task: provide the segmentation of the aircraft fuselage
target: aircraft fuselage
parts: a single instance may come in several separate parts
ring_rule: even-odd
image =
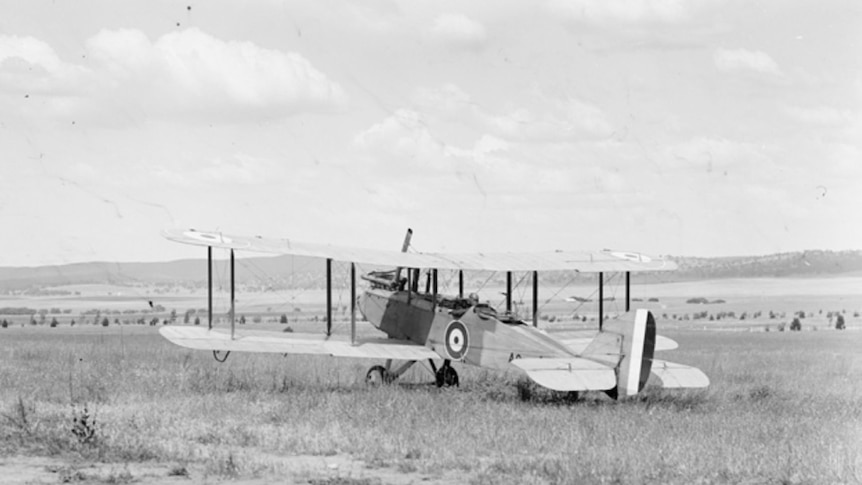
[[[507,368],[510,361],[517,358],[568,357],[573,355],[568,349],[550,337],[544,332],[517,321],[505,322],[500,320],[492,308],[481,305],[456,305],[452,308],[435,302],[433,295],[404,291],[394,291],[377,288],[366,290],[359,300],[359,309],[369,322],[392,338],[408,340],[429,347],[443,359],[474,365],[501,369]]]

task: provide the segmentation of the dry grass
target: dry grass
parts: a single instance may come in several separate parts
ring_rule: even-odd
[[[473,483],[679,483],[706,482],[845,483],[862,481],[862,395],[858,377],[862,368],[862,332],[751,333],[678,332],[670,335],[682,343],[671,359],[700,366],[714,382],[708,390],[675,392],[652,389],[632,401],[614,402],[599,394],[589,394],[575,402],[538,389],[518,392],[517,376],[461,367],[463,388],[443,390],[419,384],[428,377],[417,370],[407,376],[408,384],[368,390],[362,380],[370,362],[299,356],[233,355],[222,365],[205,353],[195,353],[169,345],[151,328],[74,328],[20,327],[0,330],[1,388],[0,451],[3,455],[20,454],[72,457],[116,463],[156,461],[174,463],[177,470],[194,463],[210,476],[224,478],[274,476],[291,472],[283,457],[294,455],[350,455],[368,464],[433,475],[442,470],[459,470]],[[80,418],[86,405],[95,437],[87,442],[71,431]]]

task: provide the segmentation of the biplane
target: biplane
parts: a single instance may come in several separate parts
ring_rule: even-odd
[[[209,326],[165,326],[159,332],[171,342],[187,348],[212,351],[217,360],[223,361],[230,352],[263,352],[289,354],[320,354],[338,357],[378,359],[385,363],[371,366],[366,375],[367,383],[392,383],[417,362],[428,362],[437,386],[458,386],[459,378],[453,363],[496,369],[519,369],[538,385],[557,391],[604,391],[614,399],[637,395],[652,376],[654,384],[669,388],[695,388],[708,386],[708,377],[697,368],[657,359],[654,353],[677,348],[675,341],[657,335],[654,316],[646,309],[630,311],[630,276],[631,272],[674,270],[675,263],[637,253],[605,250],[592,252],[557,251],[534,253],[464,254],[408,252],[412,231],[408,230],[401,252],[350,248],[261,237],[246,237],[191,230],[172,230],[162,233],[168,240],[207,247]],[[235,329],[234,251],[246,251],[316,257],[326,260],[326,330],[318,334]],[[540,271],[598,272],[599,328],[587,337],[559,339],[538,327],[538,275]],[[212,248],[230,249],[230,332],[212,328]],[[332,261],[350,262],[350,336],[332,334]],[[464,295],[464,271],[506,272],[506,308],[499,310],[478,301],[475,295]],[[605,272],[625,273],[625,314],[614,320],[604,319],[602,282]],[[512,309],[512,272],[532,272],[532,322],[521,320]],[[438,294],[438,273],[441,269],[458,271],[458,295]],[[356,263],[396,269],[360,275],[368,285],[360,297],[356,296]],[[356,330],[357,311],[383,334],[376,338],[357,338]],[[419,287],[424,275],[425,286]]]

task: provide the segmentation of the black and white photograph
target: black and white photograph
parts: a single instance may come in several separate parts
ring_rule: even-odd
[[[0,0],[0,431],[0,483],[7,484],[478,485],[493,484],[862,484],[862,3],[846,0],[442,0]]]

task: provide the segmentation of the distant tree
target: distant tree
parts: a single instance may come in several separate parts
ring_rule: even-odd
[[[108,318],[106,317],[104,317],[101,322],[101,326],[106,327],[110,325],[110,322]]]
[[[188,324],[190,321],[190,315],[191,317],[192,310],[187,310],[184,314],[183,322],[184,324]]]
[[[239,324],[241,324],[241,325],[246,323],[246,319],[244,315],[241,315],[239,320]]]
[[[177,315],[176,309],[172,309],[170,313],[170,321],[175,323]]]
[[[283,324],[287,324],[288,323],[288,319],[287,315],[283,313],[280,317],[279,322],[279,323]]]
[[[70,326],[74,327],[76,323],[74,319],[72,319],[70,323]]]
[[[252,319],[253,322],[256,323],[261,323],[262,319],[263,318],[259,315],[255,315]]]
[[[0,321],[0,327],[5,328],[9,327],[8,326],[8,321],[5,319],[3,319],[1,323]]]
[[[57,327],[58,323],[58,322],[56,318],[57,317],[53,317],[50,323],[50,327],[53,328]]]
[[[194,325],[200,325],[200,319],[197,315],[194,320]]]
[[[795,317],[791,323],[790,326],[790,330],[793,331],[801,331],[801,322],[799,318]]]
[[[838,314],[836,319],[835,328],[838,330],[844,330],[845,328],[845,323],[844,316],[840,314]]]

